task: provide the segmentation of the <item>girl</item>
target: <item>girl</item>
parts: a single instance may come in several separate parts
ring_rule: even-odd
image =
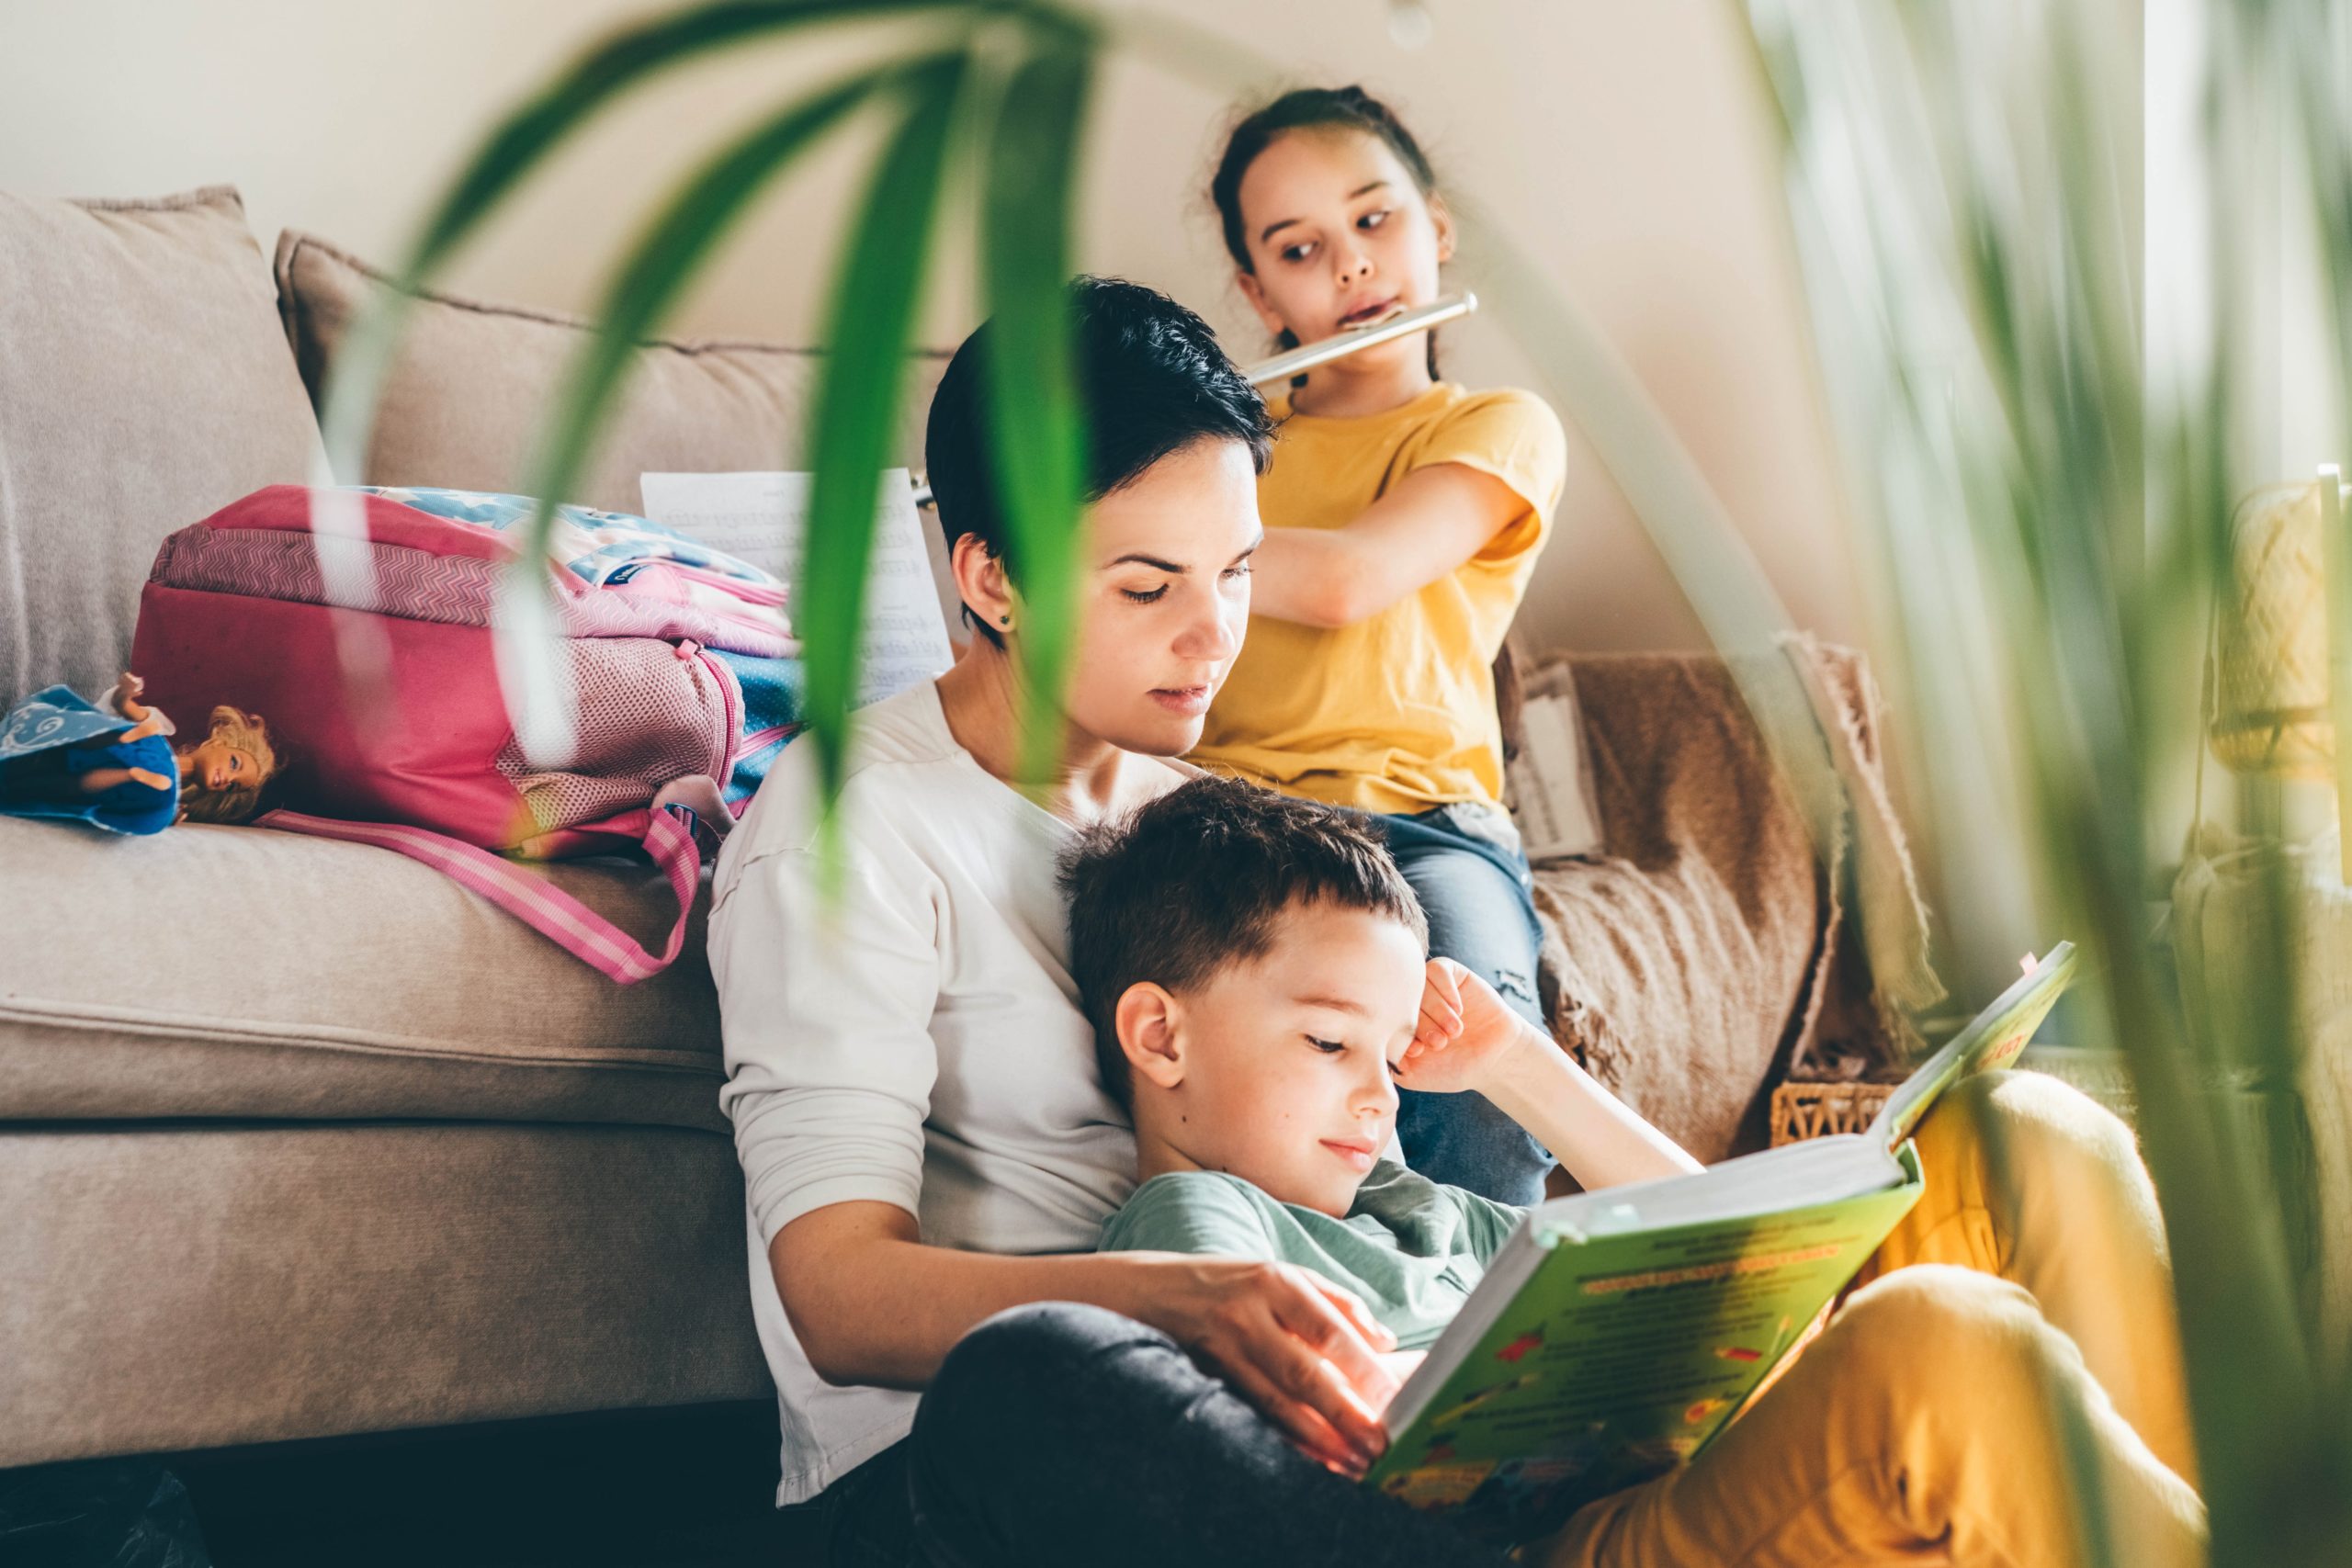
[[[1476,392],[1438,378],[1434,338],[1409,336],[1315,368],[1270,405],[1278,427],[1272,467],[1258,484],[1266,540],[1254,560],[1250,631],[1192,760],[1296,795],[1385,817],[1389,846],[1426,911],[1432,953],[1469,966],[1541,1030],[1546,1028],[1535,991],[1539,936],[1527,863],[1501,801],[1501,747],[1491,671],[1543,544],[1565,477],[1565,437],[1555,413],[1532,393],[1508,389]],[[1352,87],[1293,91],[1240,121],[1229,138],[1211,188],[1242,295],[1285,347],[1374,323],[1438,297],[1440,267],[1454,252],[1454,225],[1419,144],[1383,104]],[[1396,1130],[1409,1165],[1435,1180],[1521,1206],[1540,1201],[1552,1156],[1479,1096],[1407,1092]]]

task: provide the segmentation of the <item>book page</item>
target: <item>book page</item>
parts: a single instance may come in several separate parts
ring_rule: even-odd
[[[857,705],[865,705],[944,672],[954,660],[908,471],[899,468],[885,473],[867,582]],[[707,474],[645,473],[639,477],[646,517],[777,575],[797,594],[813,475],[797,472],[743,472]]]

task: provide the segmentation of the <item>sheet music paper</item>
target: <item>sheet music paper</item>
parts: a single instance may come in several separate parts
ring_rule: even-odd
[[[1530,862],[1592,855],[1600,849],[1601,834],[1590,803],[1589,776],[1584,765],[1580,719],[1570,696],[1540,694],[1525,698],[1522,709],[1523,741],[1520,753],[1507,764],[1510,805]]]
[[[908,471],[899,468],[885,473],[867,583],[858,704],[863,706],[945,671],[954,660]],[[645,515],[652,521],[774,573],[800,592],[799,575],[813,475],[803,472],[649,473],[639,475]],[[797,622],[792,602],[786,612]]]

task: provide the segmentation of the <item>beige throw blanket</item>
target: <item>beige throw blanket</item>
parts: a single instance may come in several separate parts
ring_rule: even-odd
[[[1613,655],[1556,658],[1529,675],[1531,694],[1572,687],[1583,716],[1606,852],[1601,858],[1537,865],[1535,902],[1545,930],[1541,981],[1556,1037],[1600,1080],[1704,1161],[1765,1145],[1770,1083],[1791,1067],[1844,1077],[1909,1051],[1901,1009],[1926,1006],[1942,994],[1927,962],[1927,920],[1880,765],[1881,700],[1860,654],[1804,640],[1791,645],[1849,802],[1845,826],[1823,864],[1723,661],[1711,656]],[[1864,952],[1879,954],[1883,982],[1875,986]]]

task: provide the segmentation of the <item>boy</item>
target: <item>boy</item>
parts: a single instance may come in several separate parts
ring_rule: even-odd
[[[1238,1256],[1300,1266],[1355,1292],[1406,1348],[1428,1346],[1466,1297],[1523,1212],[1429,1181],[1379,1156],[1394,1120],[1396,1081],[1447,1092],[1476,1088],[1550,1145],[1588,1188],[1697,1168],[1474,979],[1442,963],[1424,965],[1424,922],[1366,820],[1227,780],[1201,779],[1087,835],[1063,866],[1071,906],[1071,971],[1095,1033],[1106,1088],[1132,1107],[1141,1186],[1102,1228],[1101,1248]],[[2168,1323],[2132,1329],[2165,1292],[2151,1232],[2128,1260],[2101,1252],[2154,1196],[2112,1118],[2033,1075],[1984,1074],[1947,1094],[1917,1134],[1929,1192],[1873,1258],[1819,1343],[1709,1450],[1680,1469],[1589,1505],[1525,1560],[1556,1565],[1979,1562],[2078,1565],[2072,1465],[2098,1470],[2118,1562],[2185,1565],[2201,1561],[2204,1530]],[[2007,1139],[2030,1197],[1996,1196],[1980,1150],[1988,1135]],[[2104,1389],[2085,1359],[2114,1371]]]
[[[1096,829],[1068,861],[1073,977],[1095,1030],[1103,1083],[1134,1117],[1140,1188],[1103,1227],[1101,1250],[1203,1253],[1286,1260],[1351,1289],[1408,1352],[1427,1347],[1453,1315],[1524,1212],[1457,1187],[1437,1185],[1387,1157],[1401,1084],[1422,1091],[1480,1091],[1554,1151],[1587,1189],[1698,1171],[1701,1164],[1612,1096],[1473,974],[1446,959],[1427,960],[1424,916],[1371,820],[1228,779],[1193,781],[1118,824]]]

